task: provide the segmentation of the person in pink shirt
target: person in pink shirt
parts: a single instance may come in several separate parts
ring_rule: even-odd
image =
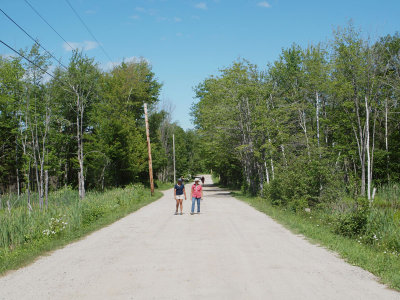
[[[194,214],[195,204],[197,201],[197,213],[200,213],[200,200],[201,200],[203,196],[203,192],[202,187],[200,184],[200,180],[199,178],[195,178],[195,183],[192,185],[191,190],[192,205],[191,210],[191,215],[193,215]]]

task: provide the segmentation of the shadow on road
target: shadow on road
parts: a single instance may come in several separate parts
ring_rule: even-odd
[[[209,192],[214,192],[223,191],[220,189],[204,189],[204,191]]]
[[[213,193],[206,196],[224,197],[231,197],[231,193],[229,192],[221,192],[217,193]]]

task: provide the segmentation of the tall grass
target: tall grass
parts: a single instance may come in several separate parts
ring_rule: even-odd
[[[12,268],[20,266],[46,251],[56,248],[114,221],[119,218],[159,198],[162,194],[158,192],[151,198],[149,190],[138,184],[120,188],[116,188],[102,193],[98,192],[88,192],[84,200],[79,199],[78,192],[70,188],[66,188],[50,193],[47,208],[39,209],[36,195],[31,195],[32,210],[28,210],[26,194],[19,197],[13,196],[6,196],[2,198],[3,205],[5,199],[10,205],[4,205],[0,212],[0,273]],[[160,187],[164,189],[170,186],[165,184]]]

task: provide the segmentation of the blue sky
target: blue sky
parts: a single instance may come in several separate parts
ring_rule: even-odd
[[[359,27],[373,38],[400,31],[400,0],[338,0],[334,1],[312,0],[308,1],[280,0],[259,1],[255,0],[192,0],[115,0],[111,1],[99,0],[69,0],[106,51],[111,60],[104,54],[98,45],[79,21],[65,0],[28,0],[37,10],[73,47],[82,47],[87,55],[94,58],[103,68],[107,68],[114,62],[143,57],[151,63],[157,78],[164,84],[161,96],[162,102],[169,103],[174,107],[172,119],[185,129],[193,128],[189,116],[191,104],[195,101],[193,87],[222,68],[230,65],[235,59],[244,58],[262,67],[278,58],[282,48],[289,47],[293,42],[305,47],[311,43],[324,42],[331,38],[333,29],[339,26],[345,26],[350,18]],[[66,64],[71,53],[69,48],[32,10],[24,0],[0,0],[0,7],[32,36],[39,39],[40,43]],[[31,40],[4,16],[0,13],[0,39],[18,49],[32,46]],[[12,52],[1,45],[0,54],[8,55]]]

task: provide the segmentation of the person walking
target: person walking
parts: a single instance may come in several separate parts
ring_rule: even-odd
[[[180,206],[180,215],[182,215],[183,205],[183,198],[187,199],[184,185],[182,181],[182,179],[178,179],[177,184],[175,184],[174,189],[174,197],[176,201],[176,208],[175,215],[177,215],[179,206]]]
[[[203,192],[202,187],[200,184],[200,180],[199,178],[195,178],[195,183],[192,185],[191,190],[191,194],[190,196],[192,200],[191,215],[195,214],[194,213],[195,206],[195,202],[197,202],[197,212],[199,215],[200,211],[200,201],[203,197]]]

